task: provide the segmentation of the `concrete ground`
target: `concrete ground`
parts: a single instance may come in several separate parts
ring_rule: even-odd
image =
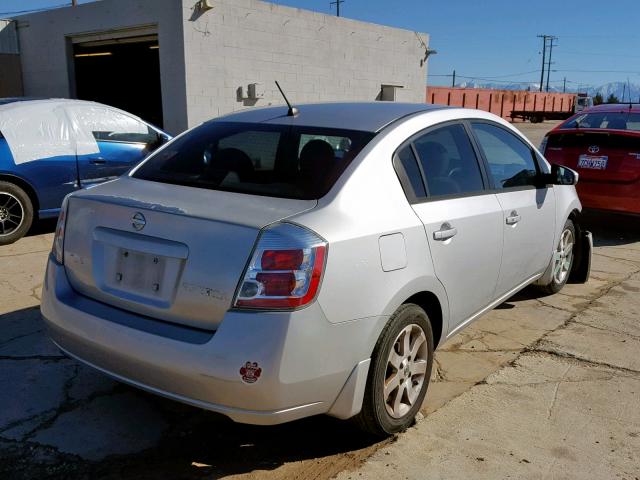
[[[358,432],[350,424],[322,416],[275,427],[256,427],[234,424],[218,415],[162,399],[120,384],[61,355],[46,339],[38,308],[45,261],[51,245],[53,225],[42,225],[33,235],[0,251],[0,478],[150,478],[318,479],[393,478],[640,478],[640,322],[640,221],[624,218],[590,215],[587,220],[597,239],[591,280],[586,285],[569,285],[558,295],[542,297],[527,289],[494,310],[438,350],[432,381],[423,410],[425,418],[405,433],[380,443]],[[550,124],[518,124],[538,144]]]

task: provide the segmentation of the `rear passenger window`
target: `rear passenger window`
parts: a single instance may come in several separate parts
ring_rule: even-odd
[[[493,179],[495,187],[497,189],[536,185],[537,170],[532,151],[528,145],[506,130],[497,126],[485,123],[472,123],[472,126],[484,155],[489,165],[490,173]]]
[[[482,191],[484,187],[482,176],[478,161],[465,129],[461,124],[453,124],[429,132],[414,141],[414,145],[419,157],[426,180],[428,193],[430,197],[437,196],[472,193]]]

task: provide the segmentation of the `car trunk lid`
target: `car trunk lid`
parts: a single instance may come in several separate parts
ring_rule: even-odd
[[[260,230],[265,226],[314,207],[317,201],[272,198],[164,184],[125,177],[83,192],[70,200],[65,239],[65,268],[71,284],[76,291],[91,298],[132,312],[166,321],[214,331],[232,304],[235,292]]]
[[[574,129],[553,131],[548,135],[545,156],[550,162],[562,164],[578,171],[581,181],[625,183],[631,183],[637,181],[640,177],[640,133],[605,131],[594,129]]]

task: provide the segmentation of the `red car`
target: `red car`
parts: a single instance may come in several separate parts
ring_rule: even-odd
[[[640,214],[640,104],[604,104],[581,111],[553,129],[545,137],[541,149],[548,161],[566,166],[579,172],[578,193],[583,206],[587,208],[615,211],[625,213]]]

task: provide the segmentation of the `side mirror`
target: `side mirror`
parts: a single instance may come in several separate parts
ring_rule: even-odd
[[[551,173],[544,175],[544,183],[548,184],[557,185],[577,185],[579,178],[579,174],[575,171],[567,167],[555,164],[551,164]]]
[[[159,133],[155,132],[155,137],[151,139],[150,140],[147,145],[147,147],[150,152],[155,150],[161,146],[168,141],[168,138],[167,138],[163,135]]]

